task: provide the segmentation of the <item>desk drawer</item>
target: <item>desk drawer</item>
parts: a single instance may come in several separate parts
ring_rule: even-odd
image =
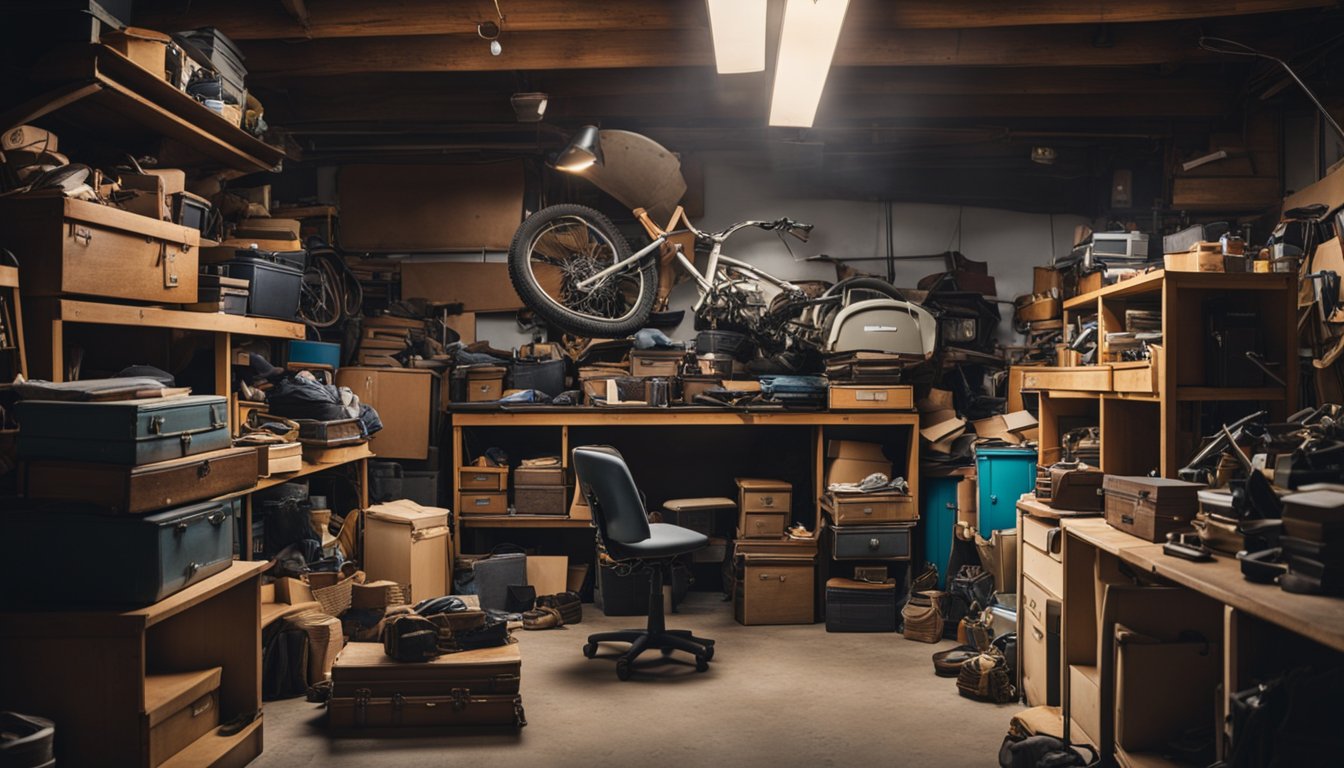
[[[506,491],[508,486],[508,467],[464,467],[459,470],[458,483],[458,489],[476,491]]]
[[[1063,570],[1062,563],[1034,547],[1029,545],[1022,547],[1022,564],[1023,574],[1029,577],[1054,595],[1062,595]]]
[[[1057,562],[1062,562],[1062,555],[1060,551],[1062,542],[1059,526],[1025,515],[1022,518],[1023,540],[1026,545],[1034,548]],[[1050,548],[1053,542],[1054,549]]]
[[[502,492],[461,493],[459,497],[458,513],[464,515],[508,515],[507,494]]]
[[[787,527],[787,515],[781,514],[752,512],[743,514],[740,529],[743,538],[780,538],[785,534]]]
[[[838,560],[848,559],[853,560],[878,559],[905,560],[911,557],[911,540],[914,524],[893,524],[889,525],[859,526],[837,526],[827,529],[832,537],[832,558]]]
[[[1075,367],[1037,367],[1024,369],[1022,389],[1033,390],[1110,391],[1112,370],[1109,366],[1079,366]]]
[[[741,513],[762,512],[784,514],[791,512],[791,484],[784,481],[738,478],[737,483],[739,490],[739,508]]]
[[[1022,651],[1022,686],[1029,706],[1058,705],[1060,698],[1060,609],[1058,601],[1029,579],[1023,579],[1023,598],[1019,602],[1019,640]]]

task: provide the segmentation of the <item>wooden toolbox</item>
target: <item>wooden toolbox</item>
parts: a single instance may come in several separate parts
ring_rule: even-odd
[[[831,384],[828,390],[828,409],[833,410],[911,410],[914,406],[913,387],[906,385],[876,386]]]
[[[1111,392],[1112,377],[1112,367],[1101,366],[1051,367],[1033,367],[1025,368],[1023,373],[1022,390],[1058,390]]]
[[[101,463],[37,460],[26,462],[24,474],[26,494],[37,498],[98,503],[119,514],[139,514],[211,498],[246,489],[256,484],[259,467],[256,447],[239,447],[136,466]]]
[[[107,206],[71,198],[9,198],[0,203],[0,246],[22,256],[24,293],[39,296],[71,294],[165,303],[194,303],[198,301],[197,282],[200,234],[197,230]]]
[[[788,526],[791,509],[792,485],[788,482],[770,479],[746,478],[735,478],[739,493],[739,519],[738,528],[744,538],[778,538],[784,534]]]

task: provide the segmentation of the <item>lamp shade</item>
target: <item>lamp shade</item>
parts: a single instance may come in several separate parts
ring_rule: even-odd
[[[555,167],[560,170],[574,173],[581,172],[594,164],[601,165],[603,160],[599,130],[596,126],[588,125],[579,129],[569,142],[556,157]]]

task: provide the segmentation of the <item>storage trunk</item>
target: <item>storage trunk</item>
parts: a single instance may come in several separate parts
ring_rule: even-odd
[[[0,202],[0,246],[22,256],[24,295],[46,296],[72,294],[164,303],[196,303],[199,248],[199,231],[106,206],[70,198],[7,199]]]
[[[870,524],[888,522],[910,522],[918,520],[919,516],[913,497],[908,494],[892,493],[828,493],[823,503],[823,508],[829,513],[835,525]]]
[[[911,540],[915,523],[902,524],[845,526],[832,526],[825,529],[831,540],[830,548],[833,559],[839,560],[850,559],[877,559],[908,560],[911,556]]]
[[[139,514],[220,496],[255,486],[259,468],[256,447],[239,447],[139,466],[42,460],[27,462],[24,468],[25,492],[29,497],[101,504],[119,514]]]
[[[363,689],[372,697],[446,695],[458,688],[475,695],[500,694],[518,694],[521,670],[521,657],[518,643],[448,654],[426,662],[398,662],[387,656],[380,642],[355,642],[347,645],[341,652],[331,670],[332,698],[353,698]]]
[[[410,696],[374,697],[362,694],[354,697],[331,698],[327,705],[330,728],[335,729],[394,727],[493,726],[521,727],[527,725],[520,696],[507,694],[495,695],[471,695],[460,689],[452,690],[436,696]]]
[[[234,522],[238,501],[206,502],[144,516],[113,516],[102,513],[101,508],[66,502],[45,503],[19,499],[15,510],[6,515],[6,550],[0,562],[7,583],[24,585],[22,590],[13,590],[15,599],[54,602],[153,604],[226,568],[232,562]],[[59,556],[53,561],[53,546],[59,550]]]
[[[515,487],[515,498],[514,505],[518,515],[526,515],[564,516],[568,514],[568,496],[567,489],[563,486],[526,486],[520,485]]]
[[[737,557],[737,579],[734,594],[735,620],[745,625],[786,624],[811,624],[814,620],[813,591],[815,570],[814,559],[808,555],[764,555],[744,554]]]
[[[630,370],[632,376],[641,377],[673,377],[678,374],[681,362],[685,355],[683,350],[632,350],[630,354],[631,366]]]
[[[826,631],[831,632],[895,632],[897,627],[897,584],[893,578],[880,583],[866,582],[843,578],[827,579],[825,592],[826,608]]]
[[[1164,478],[1107,475],[1103,482],[1106,521],[1111,526],[1151,542],[1165,541],[1166,533],[1188,527],[1198,508],[1198,492],[1205,485]]]
[[[345,419],[322,421],[316,420],[300,419],[296,420],[300,427],[299,439],[302,444],[323,447],[338,446],[361,442],[365,439],[362,423],[359,419]]]
[[[401,500],[370,507],[365,514],[364,549],[365,569],[370,579],[391,581],[409,588],[411,602],[449,594],[451,582],[451,537],[448,525],[448,510],[421,506],[411,501]]]
[[[230,447],[227,399],[219,396],[199,395],[176,398],[97,402],[23,400],[14,407],[21,425],[18,442],[19,457],[25,459],[49,459],[139,465],[188,456]]]

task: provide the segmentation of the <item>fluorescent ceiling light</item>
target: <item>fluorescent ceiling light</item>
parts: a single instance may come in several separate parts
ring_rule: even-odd
[[[731,74],[763,71],[765,67],[766,23],[767,0],[706,0],[715,53],[717,71],[721,74]]]
[[[848,5],[848,0],[788,0],[784,18],[776,67],[769,125],[775,126],[809,127],[813,124],[817,107],[827,78]]]

